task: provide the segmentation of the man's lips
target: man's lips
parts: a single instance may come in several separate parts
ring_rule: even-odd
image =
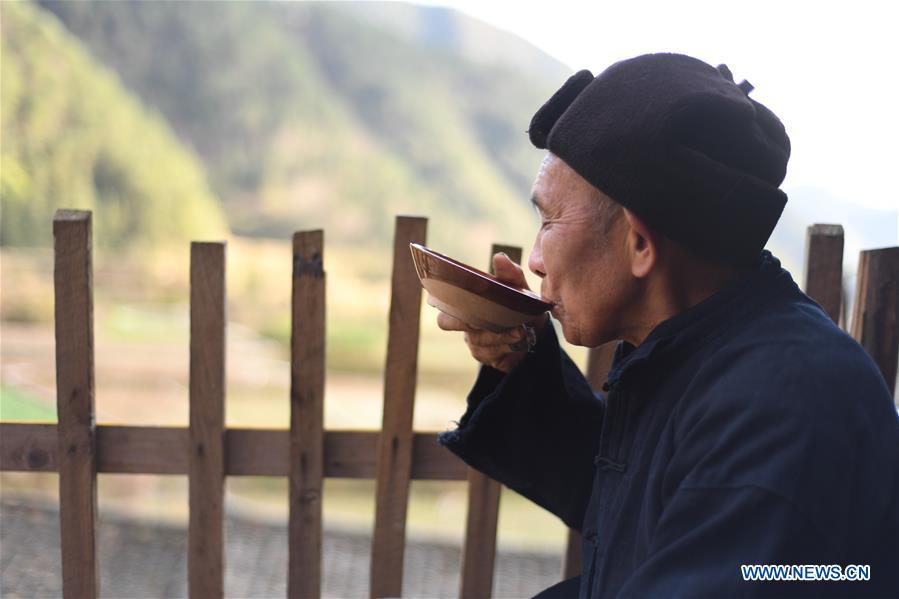
[[[540,294],[543,299],[548,302],[552,304],[552,308],[550,309],[550,313],[557,318],[559,313],[561,310],[561,305],[560,301],[545,293],[543,285],[541,287]]]

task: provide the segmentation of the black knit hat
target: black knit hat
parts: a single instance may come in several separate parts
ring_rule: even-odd
[[[779,188],[785,176],[791,145],[782,124],[770,110],[747,96],[753,88],[746,82],[736,85],[726,65],[715,68],[695,58],[676,54],[650,54],[618,62],[595,77],[586,69],[575,74],[535,113],[528,132],[534,146],[551,151],[602,192],[629,209],[665,235],[704,256],[731,263],[749,263],[757,258],[782,213],[787,197]]]

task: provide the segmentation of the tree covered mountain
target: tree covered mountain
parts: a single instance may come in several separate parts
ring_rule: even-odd
[[[220,238],[228,233],[220,203],[208,187],[202,163],[176,139],[163,118],[145,107],[122,86],[116,75],[97,63],[58,21],[29,2],[3,2],[0,35],[0,99],[0,200],[2,204],[2,245],[45,246],[52,243],[51,220],[56,207],[94,209],[95,237],[102,244],[117,246],[127,243],[153,244],[193,238]]]
[[[213,189],[222,200],[232,230],[241,234],[282,237],[300,228],[324,227],[331,242],[359,244],[383,243],[391,236],[394,213],[419,213],[432,217],[430,240],[436,245],[483,261],[481,244],[493,240],[527,243],[534,223],[526,198],[541,155],[529,146],[525,130],[532,114],[560,82],[546,72],[566,69],[551,59],[535,61],[538,51],[517,40],[531,64],[514,64],[514,53],[497,60],[476,60],[477,47],[488,47],[489,27],[479,24],[472,42],[449,44],[391,25],[390,11],[418,9],[376,4],[364,7],[323,3],[250,3],[62,2],[41,0],[40,6],[56,15],[89,49],[96,58],[117,72],[124,84],[165,117],[181,139],[203,158]],[[471,19],[454,22],[457,33],[470,26]],[[499,46],[513,37],[495,30]],[[433,29],[437,17],[454,13],[442,12],[426,20]],[[380,9],[383,19],[370,16]]]
[[[342,10],[356,19],[394,34],[399,35],[402,39],[457,55],[477,64],[510,69],[524,73],[528,79],[544,79],[551,85],[557,86],[571,74],[570,68],[526,40],[448,7],[397,2],[355,0],[331,3],[332,7]]]

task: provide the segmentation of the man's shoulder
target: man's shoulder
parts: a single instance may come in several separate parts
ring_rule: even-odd
[[[818,304],[799,291],[795,290],[747,314],[746,318],[732,324],[730,328],[721,338],[722,344],[734,348],[754,347],[763,345],[767,348],[790,350],[790,348],[813,345],[825,345],[841,352],[853,352],[860,347],[849,335],[835,324]]]
[[[830,320],[820,307],[803,295],[799,294],[755,313],[752,317],[735,324],[718,339],[712,361],[723,385],[735,379],[741,382],[748,377],[754,378],[756,387],[774,391],[785,385],[797,385],[808,388],[850,385],[879,387],[883,380],[875,363],[860,344]]]
[[[895,415],[891,394],[878,368],[866,351],[851,337],[834,324],[817,305],[801,295],[779,303],[769,309],[758,311],[753,317],[737,323],[709,346],[702,364],[698,367],[690,393],[700,410],[755,412],[766,418],[801,418],[806,422],[819,421],[837,424]]]
[[[864,518],[881,517],[899,496],[899,424],[892,397],[876,365],[861,346],[807,304],[800,302],[771,311],[750,322],[743,323],[727,338],[709,349],[674,413],[675,437],[687,484],[720,488],[756,487],[783,498],[812,520],[822,532],[851,510],[864,509]],[[826,534],[833,538],[849,538],[843,524]]]

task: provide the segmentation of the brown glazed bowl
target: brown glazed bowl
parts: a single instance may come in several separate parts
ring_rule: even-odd
[[[491,275],[441,254],[419,244],[411,243],[410,248],[417,273],[423,287],[429,293],[428,304],[476,328],[497,332],[520,325],[534,319],[552,308],[552,304],[528,290],[519,289],[499,281]]]

